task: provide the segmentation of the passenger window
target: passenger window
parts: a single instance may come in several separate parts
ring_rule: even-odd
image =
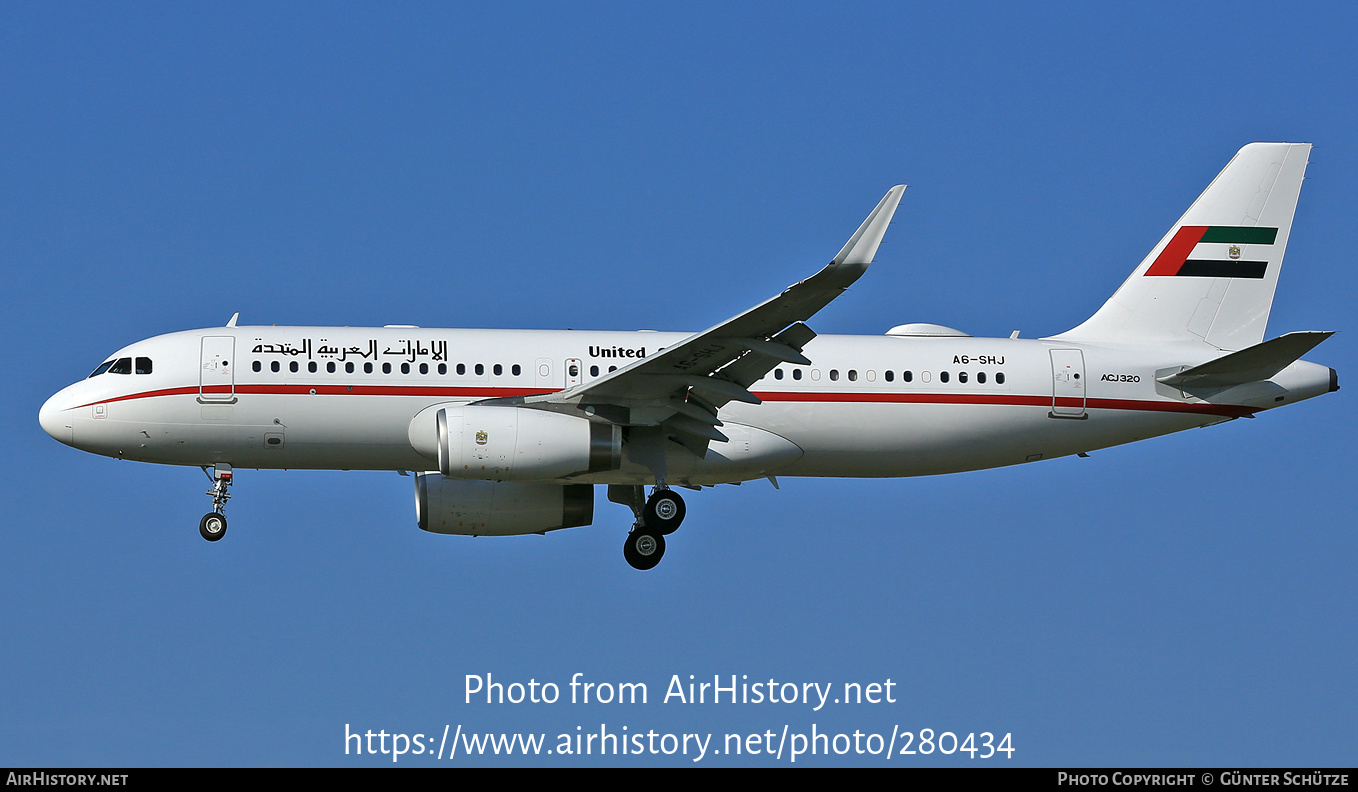
[[[262,372],[262,363],[257,360],[252,362],[252,370],[255,372]]]
[[[995,376],[995,380],[997,384],[1004,384],[1005,380],[1005,375],[1001,372],[997,372]]]
[[[617,366],[610,366],[608,370],[611,373],[617,370]]]
[[[346,373],[353,373],[355,369],[353,362],[345,362],[345,369]]]
[[[940,372],[940,381],[944,383],[949,382],[950,376],[949,372],[945,371]]]
[[[459,363],[456,367],[456,373],[460,376],[465,375],[466,371],[466,367],[464,363]]]
[[[520,376],[521,372],[521,368],[519,364],[514,364],[511,369],[511,374],[516,377]]]
[[[484,364],[479,363],[474,366],[474,371],[477,376],[483,376],[485,371]]]
[[[497,363],[493,367],[493,374],[496,376],[501,376],[503,372],[503,369],[502,365]]]
[[[383,374],[392,374],[392,367],[390,362],[384,362],[382,368]]]
[[[318,369],[318,364],[314,361],[308,362],[308,371],[311,373],[316,373]]]
[[[963,372],[959,372],[958,377],[960,383],[966,383],[968,380],[968,375],[965,371]]]
[[[913,381],[913,375],[912,371],[907,370],[902,373],[902,381],[908,383]]]
[[[839,377],[839,373],[837,369],[832,369],[829,373],[830,381],[838,381]]]
[[[281,370],[281,364],[277,361],[271,361],[270,368],[272,372],[276,373]]]
[[[420,363],[419,368],[419,373],[423,375],[428,374],[429,367],[427,363]]]
[[[440,363],[438,366],[438,373],[441,375],[447,375],[447,365],[444,363]]]
[[[144,357],[137,357],[135,360],[135,368],[136,374],[152,374],[152,362],[150,358]]]
[[[848,379],[851,381],[857,381],[858,376],[856,370],[849,370],[848,375]]]
[[[799,368],[792,370],[792,376],[794,380],[802,380],[802,370]]]
[[[401,374],[410,374],[410,364],[407,362],[401,364]]]
[[[774,370],[774,375],[775,379],[780,380],[784,379],[784,374],[783,370],[779,368]]]
[[[590,376],[595,377],[599,376],[599,367],[596,365],[592,365],[590,368]]]
[[[977,372],[977,382],[980,384],[986,384],[987,376],[985,372]]]
[[[289,365],[290,372],[295,373],[299,371],[299,363],[296,361],[292,361]]]
[[[331,361],[326,363],[327,372],[332,374],[336,372],[336,366],[335,362]]]
[[[884,377],[887,382],[891,382],[894,381],[894,371],[888,370],[884,373]]]

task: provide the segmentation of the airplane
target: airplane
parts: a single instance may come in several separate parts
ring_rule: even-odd
[[[937,324],[901,324],[878,336],[817,335],[805,322],[856,282],[871,264],[906,187],[893,186],[824,269],[734,317],[698,333],[455,329],[239,326],[237,313],[226,326],[165,334],[126,346],[42,405],[38,419],[48,435],[77,449],[120,459],[203,468],[214,508],[199,521],[202,538],[215,543],[227,532],[224,510],[235,468],[385,470],[413,475],[418,528],[440,534],[508,536],[590,525],[594,518],[595,484],[634,514],[623,555],[634,569],[653,569],[686,514],[685,500],[675,491],[781,477],[901,477],[943,474],[1048,460],[1241,418],[1339,389],[1336,370],[1299,359],[1333,333],[1293,332],[1263,340],[1311,145],[1255,142],[1241,149],[1107,302],[1077,328],[1044,339],[978,338]]]

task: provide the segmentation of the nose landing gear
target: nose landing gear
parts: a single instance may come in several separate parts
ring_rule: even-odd
[[[220,540],[226,532],[227,522],[224,515],[216,512],[211,512],[203,516],[200,522],[200,533],[204,539],[210,542],[214,542]]]
[[[213,487],[205,493],[212,496],[214,510],[203,516],[200,522],[200,534],[207,541],[216,542],[224,536],[227,529],[227,521],[224,514],[225,503],[231,496],[228,490],[233,481],[233,472],[228,464],[215,464],[212,473],[208,473],[207,465],[201,468],[213,483]]]

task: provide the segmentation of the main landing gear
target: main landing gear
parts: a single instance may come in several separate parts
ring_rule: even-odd
[[[643,511],[645,525],[654,529],[662,535],[670,535],[681,525],[686,513],[684,501],[678,494],[662,486],[656,489],[647,501]]]
[[[683,499],[662,483],[657,485],[643,506],[641,499],[643,488],[639,486],[622,488],[630,491],[623,502],[632,507],[636,520],[624,543],[624,556],[630,566],[639,570],[649,570],[659,563],[665,552],[665,536],[673,533],[683,521],[686,511]]]
[[[651,531],[643,526],[635,526],[628,535],[624,547],[624,556],[630,566],[639,570],[649,570],[658,564],[665,551],[665,540],[663,535]]]
[[[208,490],[206,494],[212,496],[214,510],[203,516],[200,522],[200,533],[204,539],[210,542],[216,542],[224,536],[227,529],[227,522],[224,512],[225,503],[231,496],[228,490],[233,480],[233,474],[229,465],[219,463],[213,467],[213,472],[209,474],[206,465],[201,468],[213,483],[213,488]]]

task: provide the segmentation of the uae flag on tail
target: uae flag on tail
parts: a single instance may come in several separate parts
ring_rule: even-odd
[[[1266,227],[1214,226],[1182,226],[1145,273],[1146,276],[1206,277],[1223,278],[1245,278],[1260,279],[1264,277],[1268,262],[1241,260],[1244,245],[1273,245],[1278,229]],[[1199,245],[1213,244],[1228,245],[1225,258],[1189,258]],[[1220,248],[1214,248],[1211,253],[1198,251],[1200,255],[1220,255]]]

